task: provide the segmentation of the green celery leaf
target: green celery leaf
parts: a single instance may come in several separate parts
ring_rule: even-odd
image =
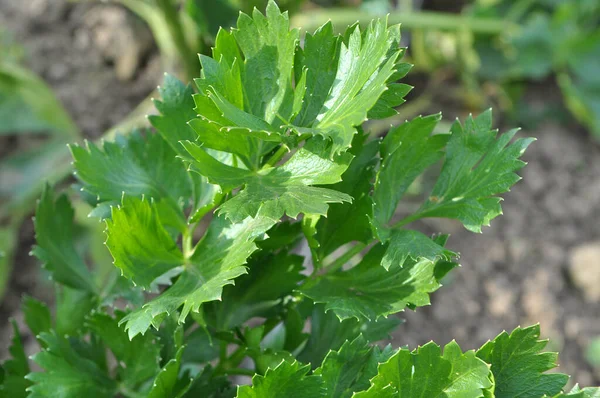
[[[48,332],[52,327],[52,323],[50,311],[45,303],[41,302],[30,296],[25,296],[22,301],[22,311],[24,315],[25,321],[33,336],[37,336],[43,332]]]
[[[488,342],[477,351],[477,356],[489,364],[495,379],[495,396],[499,398],[519,396],[525,398],[531,397],[552,396],[561,392],[569,378],[567,375],[558,373],[545,374],[543,373],[556,367],[557,353],[542,352],[548,341],[539,340],[540,330],[539,324],[525,328],[517,328],[510,333],[503,332],[493,340]]]
[[[303,48],[298,48],[295,57],[295,79],[300,80],[302,70],[307,70],[306,85],[306,90],[310,95],[306,96],[302,107],[294,122],[295,125],[309,127],[314,123],[328,97],[337,74],[339,59],[341,36],[334,34],[332,22],[328,22],[312,34],[308,31],[305,36]]]
[[[125,315],[117,310],[116,319],[104,313],[96,312],[87,318],[87,325],[93,332],[97,336],[103,341],[105,346],[109,348],[116,358],[118,366],[117,370],[120,381],[126,385],[130,389],[136,389],[139,385],[155,376],[159,370],[158,362],[160,357],[160,348],[156,340],[153,335],[149,334],[142,336],[137,336],[130,340],[125,331],[118,326],[118,321]]]
[[[600,398],[600,387],[593,387],[581,388],[577,385],[575,385],[572,390],[567,393],[561,393],[554,396],[554,398],[568,398],[566,397],[573,398]]]
[[[259,167],[260,157],[272,150],[273,146],[265,144],[253,135],[259,134],[255,130],[227,127],[225,127],[213,121],[203,118],[190,120],[189,124],[197,134],[198,141],[201,142],[204,148],[236,155],[248,169],[255,169]],[[201,101],[197,99],[197,102]]]
[[[284,221],[280,221],[267,232],[268,239],[262,240],[256,242],[260,249],[263,250],[274,251],[282,249],[288,249],[292,248],[299,243],[302,238],[301,224],[296,222],[291,222],[291,220]]]
[[[177,353],[184,343],[184,325],[177,322],[177,313],[165,315],[159,328],[155,330],[151,334],[155,335],[161,346],[160,353],[160,367],[164,366],[170,360],[176,357]],[[186,336],[186,343],[191,336]],[[201,318],[201,313],[197,315]],[[185,356],[185,349],[183,354]]]
[[[331,27],[326,25],[316,32],[312,40],[306,43],[312,47],[305,47],[304,53],[297,59],[301,62],[310,59],[314,51],[319,51],[323,48],[324,54],[316,65],[317,59],[306,61],[306,65],[296,64],[297,68],[308,68],[306,93],[323,92],[331,84],[328,94],[317,115],[311,120],[307,115],[301,120],[302,124],[288,126],[300,134],[314,134],[330,138],[333,142],[333,152],[337,153],[349,147],[356,132],[355,126],[359,126],[367,119],[367,115],[388,88],[386,83],[396,70],[396,62],[402,51],[399,47],[400,33],[398,24],[389,28],[386,21],[379,20],[371,23],[363,33],[358,26],[353,28],[346,42],[340,42],[340,49],[334,52],[332,48],[332,41],[328,37]],[[319,107],[314,97],[311,101],[306,101],[304,107],[309,109],[306,114]],[[331,64],[336,58],[338,63],[335,76],[332,81]],[[335,59],[327,58],[327,54],[336,54]],[[312,84],[325,86],[316,89]]]
[[[387,89],[381,96],[378,101],[368,113],[368,117],[370,120],[377,119],[382,119],[396,115],[398,113],[395,107],[399,106],[406,102],[405,97],[412,89],[412,86],[401,83],[388,83]]]
[[[181,365],[181,359],[184,347],[181,347],[174,358],[172,359],[164,366],[156,377],[147,396],[149,398],[178,398],[183,397],[190,387],[192,383],[192,379],[188,377],[186,372],[180,378],[179,376]]]
[[[163,138],[179,156],[185,156],[187,153],[179,141],[194,140],[196,135],[189,123],[198,116],[194,110],[195,104],[192,97],[193,91],[189,85],[187,86],[171,75],[165,74],[163,85],[158,89],[162,99],[153,101],[160,115],[149,115],[149,120]],[[216,205],[218,191],[218,187],[209,183],[204,176],[191,175],[193,190],[195,213],[190,221],[195,222]]]
[[[390,397],[407,398],[418,397],[478,398],[483,396],[484,391],[492,386],[489,376],[490,371],[488,365],[476,357],[474,351],[469,351],[463,354],[457,343],[453,341],[444,347],[443,356],[439,346],[432,342],[428,343],[412,352],[406,349],[401,349],[386,362],[379,365],[378,374],[371,381],[371,386],[368,390],[356,394],[355,398],[380,397]]]
[[[238,387],[237,398],[255,398],[278,397],[294,398],[315,397],[324,397],[325,391],[324,392],[322,377],[313,375],[307,376],[310,369],[310,365],[303,365],[297,361],[292,362],[282,361],[277,367],[268,369],[264,376],[256,374],[252,379],[252,386],[242,386]]]
[[[244,87],[244,108],[251,114],[264,119],[267,123],[271,123],[277,118],[290,119],[291,115],[287,113],[281,114],[285,107],[285,103],[292,94],[292,71],[294,67],[294,54],[300,33],[297,29],[289,30],[289,18],[287,12],[281,13],[274,1],[269,1],[266,10],[266,16],[262,15],[255,7],[251,18],[245,14],[241,13],[237,22],[237,29],[233,30],[233,34],[244,58],[242,73],[242,79]]]
[[[184,258],[176,243],[161,223],[155,201],[133,197],[124,197],[121,206],[112,208],[112,218],[106,220],[107,228],[107,239],[106,244],[114,259],[115,266],[121,269],[122,275],[146,289],[150,289],[153,282],[168,271],[183,265]]]
[[[381,147],[382,162],[378,172],[373,194],[373,225],[379,237],[385,240],[389,237],[389,233],[384,226],[390,221],[400,200],[411,184],[425,169],[441,159],[443,155],[442,150],[448,140],[448,135],[431,135],[435,127],[441,119],[441,113],[424,117],[420,116],[391,129],[382,142]]]
[[[376,321],[359,321],[353,318],[340,321],[332,311],[325,312],[323,305],[315,305],[312,311],[311,319],[310,323],[311,327],[311,332],[305,348],[297,358],[303,362],[310,363],[316,368],[324,359],[330,350],[337,350],[348,340],[352,341],[362,334],[368,342],[374,342],[389,338],[389,333],[393,330],[402,322],[398,317],[381,318]]]
[[[433,262],[440,260],[450,261],[458,254],[444,248],[443,243],[445,243],[447,236],[443,235],[436,239],[432,239],[420,232],[412,230],[403,230],[392,230],[389,245],[382,259],[381,265],[388,271],[394,263],[401,269],[408,258],[419,260],[423,258]]]
[[[301,86],[301,81],[297,81],[295,93],[292,87],[292,73],[295,49],[298,38],[298,30],[290,31],[287,13],[281,13],[274,2],[269,2],[265,16],[255,9],[252,16],[241,13],[238,19],[238,28],[229,33],[223,30],[219,31],[213,53],[214,59],[201,55],[202,71],[201,78],[196,80],[200,93],[194,97],[200,118],[191,123],[200,140],[207,148],[236,153],[250,169],[258,168],[260,157],[275,147],[272,141],[281,142],[279,125],[288,123],[305,93]]]
[[[353,393],[368,389],[370,385],[370,379],[376,376],[379,363],[386,362],[393,355],[393,351],[389,345],[382,351],[378,346],[371,347],[363,336],[361,335],[352,341],[346,341],[338,351],[330,351],[325,358],[321,367],[317,368],[314,373],[316,375],[321,375],[327,391],[327,397],[334,398],[347,398],[351,397]]]
[[[18,242],[19,228],[18,224],[14,224],[10,226],[0,227],[0,300],[3,298],[11,278],[11,274],[13,266],[14,257]],[[0,196],[2,196],[1,192]]]
[[[55,325],[54,329],[59,336],[76,336],[82,334],[86,318],[92,309],[96,308],[98,304],[98,296],[85,291],[73,289],[65,286],[57,286],[55,290],[56,300]]]
[[[196,118],[197,114],[194,110],[193,91],[190,85],[185,85],[175,77],[169,74],[165,74],[162,86],[157,89],[162,99],[153,101],[156,108],[160,113],[159,115],[149,115],[148,119],[158,132],[174,151],[182,155],[186,153],[179,143],[181,140],[194,140],[195,136],[194,132],[188,124],[189,121]]]
[[[184,396],[184,398],[196,398],[200,397],[205,398],[233,398],[237,392],[227,376],[223,375],[216,375],[211,365],[206,365],[199,375],[195,377],[189,389]]]
[[[270,369],[274,369],[283,361],[295,362],[295,359],[292,353],[283,350],[285,343],[287,331],[284,323],[279,323],[271,330],[265,334],[265,324],[254,328],[245,327],[244,337],[248,348],[247,355],[255,362],[255,373],[263,375]]]
[[[222,29],[217,35],[212,58],[201,56],[202,78],[195,80],[200,92],[194,98],[199,117],[191,123],[204,147],[237,154],[250,170],[258,169],[261,156],[269,152],[279,142],[286,142],[289,133],[324,136],[333,142],[333,153],[340,153],[349,147],[358,126],[366,120],[368,111],[382,98],[376,114],[390,114],[390,108],[401,103],[407,88],[394,83],[393,77],[399,69],[406,69],[397,61],[401,53],[399,26],[387,28],[387,21],[377,21],[368,26],[363,33],[357,25],[344,43],[341,36],[336,36],[330,23],[323,26],[312,35],[308,34],[303,49],[298,46],[299,31],[289,29],[288,13],[281,13],[275,2],[269,0],[265,16],[255,9],[251,16],[240,13],[237,29],[228,32]]]
[[[227,1],[216,3],[210,0],[185,0],[185,14],[189,15],[193,21],[197,31],[211,39],[214,38],[221,27],[228,27],[234,24],[238,14],[238,10],[233,3]]]
[[[248,275],[244,275],[236,279],[235,286],[228,286],[224,289],[221,301],[210,303],[205,310],[205,317],[210,318],[215,318],[212,324],[219,330],[228,330],[241,325],[252,317],[262,317],[267,318],[275,313],[276,307],[281,305],[283,298],[292,294],[298,285],[305,277],[300,273],[303,269],[303,257],[289,254],[284,250],[278,253],[259,256],[250,260],[248,264]]]
[[[33,249],[33,254],[43,262],[43,266],[51,273],[52,279],[59,283],[78,289],[93,293],[97,291],[92,274],[74,247],[74,237],[73,225],[74,211],[66,195],[61,195],[55,199],[52,189],[46,186],[38,203],[34,223],[37,244]]]
[[[77,398],[84,397],[111,398],[115,395],[117,386],[115,382],[93,361],[80,355],[71,345],[67,339],[57,336],[54,332],[41,334],[40,339],[47,348],[33,356],[33,360],[46,372],[34,372],[27,375],[27,379],[34,383],[28,390],[31,398],[42,398],[50,396],[58,396],[64,398]]]
[[[183,162],[176,157],[176,153],[162,137],[158,134],[147,133],[145,138],[140,131],[135,131],[126,137],[118,137],[115,142],[104,142],[102,149],[91,143],[87,143],[87,148],[76,145],[70,147],[74,161],[75,172],[77,177],[83,184],[82,190],[96,196],[99,202],[112,201],[121,201],[123,195],[139,197],[144,196],[152,198],[157,201],[165,198],[175,210],[181,210],[182,201],[186,200],[192,196],[192,182]]]
[[[203,303],[220,299],[224,285],[233,284],[234,279],[246,272],[245,264],[248,258],[257,248],[254,240],[262,235],[277,222],[259,214],[257,218],[247,218],[242,223],[233,224],[223,217],[214,217],[205,235],[196,247],[193,255],[185,260],[180,252],[176,255],[167,254],[167,249],[178,250],[172,241],[173,246],[151,247],[159,253],[148,252],[149,256],[135,266],[134,278],[148,281],[152,278],[144,276],[148,271],[145,267],[152,267],[157,256],[165,254],[168,260],[180,256],[180,263],[169,263],[182,271],[176,282],[171,287],[139,309],[127,315],[120,323],[126,323],[130,338],[140,333],[144,333],[153,322],[160,321],[165,314],[173,313],[182,307],[178,322],[183,322],[191,310],[197,312]],[[129,235],[128,245],[134,246],[139,239],[134,235]],[[142,236],[151,231],[138,231],[135,235]],[[158,275],[157,271],[152,275]]]
[[[539,13],[535,13],[524,25],[519,34],[511,38],[511,44],[515,47],[511,56],[511,65],[505,70],[509,77],[520,78],[526,77],[534,79],[542,79],[550,74],[553,68],[554,58],[553,54],[557,45],[556,40],[549,16]]]
[[[317,224],[322,216],[318,215],[310,214],[306,214],[302,217],[301,224],[301,228],[304,236],[311,251],[313,258],[313,265],[318,268],[319,260],[320,260],[318,254],[316,254],[315,250],[320,247],[320,244],[316,238],[317,230]]]
[[[199,327],[188,335],[186,337],[186,348],[183,354],[182,361],[185,363],[203,364],[211,361],[219,356],[219,351],[218,340],[214,339],[212,335],[203,327]]]
[[[407,258],[403,264],[397,263],[392,264],[387,271],[381,264],[382,260],[387,248],[379,244],[372,249],[359,264],[349,270],[324,275],[301,288],[301,293],[312,299],[316,303],[325,303],[326,311],[332,310],[341,320],[353,317],[359,319],[373,320],[402,311],[407,307],[430,305],[429,295],[441,286],[435,275],[436,262],[425,258],[417,260]]]
[[[481,225],[489,225],[490,221],[501,213],[500,197],[494,196],[508,191],[520,178],[515,172],[526,164],[519,159],[534,138],[522,138],[509,145],[509,143],[518,130],[512,130],[496,138],[497,130],[492,130],[492,120],[491,109],[474,118],[468,117],[464,126],[457,121],[452,126],[450,139],[447,146],[443,168],[430,196],[417,212],[407,218],[404,222],[425,217],[441,217],[457,219],[470,231],[481,232]]]
[[[184,145],[192,157],[192,170],[206,176],[210,182],[220,185],[224,191],[229,191],[241,185],[245,185],[244,189],[220,207],[218,211],[234,222],[239,222],[248,217],[255,217],[259,210],[265,216],[279,220],[284,214],[295,219],[300,213],[326,215],[329,203],[351,202],[351,197],[346,194],[329,189],[312,186],[337,183],[353,158],[351,154],[346,153],[330,159],[328,155],[329,145],[325,140],[311,139],[282,166],[255,172],[229,166],[219,162],[196,144],[185,141]]]
[[[373,203],[370,194],[375,173],[375,166],[377,162],[377,153],[379,149],[379,141],[375,140],[365,143],[369,135],[361,132],[355,136],[351,148],[348,152],[355,156],[348,168],[341,177],[342,181],[330,187],[335,190],[353,196],[353,203],[333,204],[331,205],[326,217],[321,217],[318,222],[316,239],[319,244],[318,252],[321,258],[326,256],[342,245],[354,241],[367,243],[373,238],[369,217],[372,212]]]
[[[303,317],[297,309],[293,307],[289,307],[283,316],[283,327],[285,332],[283,349],[290,352],[294,355],[296,355],[303,350],[308,339],[309,335],[303,331],[306,321],[305,317]]]
[[[10,358],[4,362],[0,368],[0,373],[2,373],[2,377],[0,377],[0,398],[25,398],[27,395],[26,389],[32,384],[24,377],[30,372],[28,361],[24,349],[20,333],[15,320],[10,321],[13,331],[13,337],[8,350],[10,354]]]
[[[386,91],[381,96],[378,101],[368,113],[368,119],[381,119],[393,116],[398,113],[395,108],[403,104],[405,101],[404,97],[411,91],[413,87],[409,85],[396,82],[407,75],[413,65],[402,61],[406,49],[402,49],[397,59],[394,73],[388,78]],[[400,42],[400,31],[394,31],[398,36],[398,42]],[[390,51],[397,51],[397,48],[390,48]],[[381,0],[374,1],[382,2]]]

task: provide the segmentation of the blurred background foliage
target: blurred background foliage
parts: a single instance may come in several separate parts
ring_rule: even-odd
[[[514,123],[529,127],[549,118],[562,122],[575,119],[600,141],[600,0],[478,0],[474,1],[406,0],[278,0],[280,7],[289,11],[292,25],[311,31],[330,19],[340,31],[354,22],[366,23],[375,17],[387,17],[390,23],[402,23],[403,45],[408,47],[408,58],[415,66],[410,78],[418,84],[407,104],[400,108],[398,115],[368,127],[373,134],[384,134],[389,126],[426,111],[433,100],[441,98],[453,106],[476,113],[490,106],[498,108]],[[82,141],[86,137],[45,82],[25,66],[23,59],[24,52],[8,33],[0,31],[0,140],[18,138],[27,145],[0,146],[0,298],[6,289],[18,240],[19,229],[25,217],[31,215],[35,201],[47,181],[53,184],[66,180],[71,171],[70,158],[66,143]],[[208,54],[220,26],[233,27],[240,11],[250,14],[254,8],[264,9],[267,0],[106,0],[127,8],[148,26],[161,57],[162,69],[188,82],[200,74],[197,53]],[[132,128],[146,125],[145,114],[152,112],[152,92],[123,122],[105,132],[101,139],[112,139],[116,131],[126,134]],[[562,103],[549,102],[542,108],[533,108],[526,99],[527,88],[532,85],[560,87]],[[81,231],[97,235],[100,230],[80,216]],[[597,359],[599,355],[597,342],[588,357]],[[95,0],[72,0],[91,3]]]

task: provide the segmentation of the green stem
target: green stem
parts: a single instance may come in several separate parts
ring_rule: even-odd
[[[404,226],[410,223],[420,219],[422,218],[422,214],[418,213],[415,213],[399,221],[391,226],[390,228],[393,229],[399,228]]]
[[[233,368],[238,367],[245,357],[246,357],[247,353],[247,349],[245,346],[241,346],[235,350],[232,354],[227,361],[228,365]]]
[[[331,273],[336,271],[343,267],[350,260],[366,248],[374,244],[379,241],[377,239],[373,239],[366,244],[360,242],[358,243],[331,263],[324,266],[321,270],[325,273]],[[407,217],[392,225],[389,229],[394,229],[399,228],[417,220],[423,218],[423,214],[419,213],[415,213]]]
[[[239,366],[246,356],[247,354],[247,346],[240,346],[227,358],[227,343],[223,341],[220,341],[220,349],[219,362],[215,369],[215,374],[222,375],[235,374],[246,375],[244,374],[254,375],[255,371],[239,368]]]
[[[183,254],[185,259],[189,259],[193,255],[194,251],[193,242],[193,234],[198,223],[191,223],[185,231],[182,236],[182,242]]]
[[[466,15],[427,11],[420,11],[416,12],[393,12],[388,15],[388,24],[402,24],[403,28],[412,29],[422,29],[456,31],[466,29],[476,34],[493,35],[503,34],[509,31],[515,31],[519,29],[518,25],[508,20],[496,18],[477,18]],[[292,25],[311,32],[331,20],[336,31],[342,31],[348,26],[358,21],[361,24],[366,24],[377,15],[371,15],[360,9],[340,8],[329,8],[321,10],[310,10],[310,12],[297,14],[291,20]]]
[[[263,167],[264,168],[274,167],[277,163],[282,158],[289,152],[290,152],[289,148],[284,144],[282,144],[279,148],[267,161]]]
[[[227,359],[227,342],[220,340],[219,344],[219,367],[223,367]]]
[[[331,263],[323,266],[322,270],[327,273],[334,272],[341,268],[350,260],[356,255],[358,254],[369,245],[375,241],[373,241],[368,244],[360,243],[360,242],[353,246],[350,250],[343,254]]]

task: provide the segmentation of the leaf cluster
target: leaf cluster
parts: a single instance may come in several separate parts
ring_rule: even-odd
[[[74,207],[67,196],[46,188],[38,204],[35,218],[36,244],[33,251],[57,285],[57,304],[54,314],[42,303],[27,297],[23,309],[26,322],[41,350],[31,358],[42,371],[31,370],[17,329],[11,350],[13,358],[2,366],[0,396],[125,397],[408,397],[419,396],[486,397],[595,396],[597,389],[562,392],[568,376],[545,373],[556,366],[556,354],[544,353],[537,326],[501,334],[478,350],[463,352],[455,341],[442,348],[432,342],[416,349],[381,347],[372,343],[386,339],[400,321],[394,314],[428,304],[447,273],[457,266],[457,254],[446,247],[448,235],[429,236],[408,227],[412,222],[429,217],[449,217],[475,233],[501,213],[500,196],[520,179],[515,172],[525,165],[519,159],[532,139],[514,137],[516,130],[501,134],[492,129],[491,111],[453,124],[449,132],[436,129],[442,115],[421,116],[392,128],[383,140],[362,131],[365,120],[392,116],[410,87],[398,82],[411,67],[403,62],[399,27],[378,19],[363,30],[356,26],[337,36],[329,23],[300,41],[299,31],[289,29],[288,16],[270,1],[265,13],[240,14],[236,29],[218,32],[212,58],[201,56],[202,74],[193,87],[167,75],[155,104],[159,114],[149,117],[154,129],[135,132],[112,142],[71,146],[79,189],[86,206]],[[397,207],[416,179],[435,165],[441,168],[433,188],[415,211],[397,217]],[[76,222],[78,212],[87,206],[95,225],[87,240]],[[251,384],[236,386],[231,376],[252,376]],[[97,225],[105,225],[105,239],[99,238]]]

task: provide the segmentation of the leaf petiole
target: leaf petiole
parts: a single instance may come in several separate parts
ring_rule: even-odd
[[[365,244],[366,243],[359,242],[349,250],[336,259],[330,264],[324,265],[322,269],[324,273],[329,273],[337,271],[341,268],[349,261],[355,256],[368,246],[374,242],[370,242],[369,245]]]
[[[282,144],[276,152],[269,158],[265,164],[264,163],[263,169],[273,167],[288,153],[290,152],[290,149],[284,144]]]

